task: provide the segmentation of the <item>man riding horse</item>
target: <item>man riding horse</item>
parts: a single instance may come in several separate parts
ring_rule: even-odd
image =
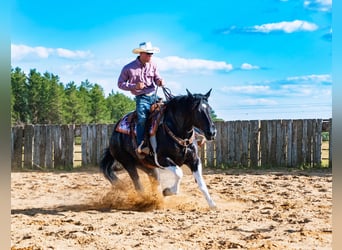
[[[151,42],[143,42],[132,52],[140,55],[136,59],[123,68],[118,81],[119,88],[130,91],[136,98],[136,111],[126,115],[117,123],[110,139],[109,145],[105,150],[100,163],[100,168],[106,177],[113,185],[119,180],[115,173],[115,166],[118,162],[129,174],[137,191],[142,192],[143,188],[137,169],[143,170],[149,177],[152,182],[156,181],[160,184],[160,178],[158,168],[168,169],[174,174],[175,178],[174,184],[163,190],[163,195],[173,195],[179,193],[180,182],[183,175],[181,166],[186,165],[190,168],[200,189],[204,195],[210,207],[215,209],[216,205],[210,195],[202,175],[202,164],[198,152],[196,133],[202,134],[205,140],[214,140],[216,136],[216,129],[211,117],[211,108],[208,101],[212,89],[205,94],[193,94],[187,90],[187,95],[173,96],[163,87],[164,94],[167,98],[166,103],[161,106],[162,111],[155,113],[157,119],[150,119],[149,127],[153,125],[152,133],[147,134],[145,128],[150,112],[151,105],[155,103],[157,86],[163,86],[163,81],[159,75],[156,66],[150,62],[152,54],[159,52],[158,48],[152,46]],[[149,144],[153,150],[150,154]],[[136,112],[137,120],[133,119]],[[135,133],[138,137],[135,142]]]
[[[151,105],[156,102],[156,96],[154,93],[156,89],[156,86],[163,86],[163,81],[158,72],[156,65],[151,62],[152,55],[155,53],[159,53],[159,48],[152,46],[151,42],[141,42],[138,48],[133,49],[133,54],[139,54],[135,60],[124,66],[118,80],[118,87],[123,90],[129,91],[135,96],[137,120],[137,146],[136,152],[139,158],[142,159],[150,152],[149,148],[144,139],[145,135],[145,127],[148,117]]]

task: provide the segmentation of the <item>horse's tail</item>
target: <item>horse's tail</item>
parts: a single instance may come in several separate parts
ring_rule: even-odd
[[[116,178],[116,177],[113,171],[113,165],[115,160],[113,156],[111,155],[109,147],[107,147],[104,152],[102,158],[100,162],[100,169],[103,173],[106,178],[112,183]]]

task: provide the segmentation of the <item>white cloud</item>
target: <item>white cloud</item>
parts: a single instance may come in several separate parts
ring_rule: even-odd
[[[57,49],[52,51],[55,52],[60,57],[74,59],[88,58],[91,54],[89,51],[82,51],[78,50],[74,51],[66,49],[60,48]]]
[[[322,11],[324,12],[331,11],[332,7],[332,0],[305,0],[304,3],[304,7],[305,7],[312,10]]]
[[[327,74],[317,75],[314,74],[312,75],[299,76],[289,77],[285,79],[289,81],[300,82],[308,82],[315,83],[328,82],[332,82],[332,80],[331,75]]]
[[[185,72],[190,70],[211,71],[221,70],[226,71],[231,71],[233,68],[232,64],[227,63],[223,61],[218,61],[199,59],[191,59],[183,58],[176,56],[168,56],[170,57],[158,58],[159,57],[154,58],[154,60],[158,66],[160,71],[174,71]]]
[[[23,45],[11,44],[11,60],[14,61],[28,60],[43,59],[50,58],[48,57],[54,56],[62,58],[73,59],[83,59],[91,57],[92,55],[90,51],[72,50],[61,48],[48,48],[40,46],[33,47],[25,45]]]
[[[316,24],[305,21],[299,20],[295,20],[290,22],[284,21],[276,23],[269,23],[260,25],[256,25],[252,27],[255,29],[255,32],[270,33],[268,32],[278,31],[282,31],[287,33],[291,33],[299,31],[313,31],[319,28]]]
[[[249,70],[258,69],[261,67],[253,65],[247,63],[243,63],[240,68],[245,70]]]
[[[222,88],[222,91],[229,93],[234,93],[251,94],[257,94],[262,93],[264,94],[270,91],[270,86],[260,85],[248,85],[246,86],[226,86]]]
[[[254,106],[255,105],[274,105],[278,104],[275,100],[263,98],[254,98],[252,99],[247,99],[243,100],[243,103],[246,104]]]

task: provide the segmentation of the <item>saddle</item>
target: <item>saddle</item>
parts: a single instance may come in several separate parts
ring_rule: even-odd
[[[163,102],[158,102],[151,105],[150,112],[149,116],[146,123],[146,133],[148,129],[148,133],[144,135],[148,134],[148,136],[154,136],[156,133],[159,124],[163,116],[165,108],[165,106]],[[132,135],[132,139],[133,137],[135,142],[136,133],[137,120],[137,116],[136,111],[131,111],[131,112],[122,117],[115,127],[115,129],[117,132],[129,135]]]

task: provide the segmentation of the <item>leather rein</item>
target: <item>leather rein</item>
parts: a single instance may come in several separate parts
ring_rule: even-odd
[[[163,125],[163,126],[166,131],[174,141],[175,141],[180,145],[187,148],[188,146],[192,144],[195,139],[195,131],[196,130],[192,129],[192,134],[190,138],[183,139],[179,137],[176,136],[164,122]]]
[[[196,130],[192,129],[192,134],[190,138],[183,139],[179,137],[176,136],[164,122],[162,125],[165,130],[170,136],[170,137],[180,145],[186,148],[186,150],[188,146],[192,144],[195,139],[195,131]],[[169,89],[165,87],[162,87],[163,92],[165,96],[168,101],[174,97]],[[157,86],[156,93],[158,89],[158,87]]]

